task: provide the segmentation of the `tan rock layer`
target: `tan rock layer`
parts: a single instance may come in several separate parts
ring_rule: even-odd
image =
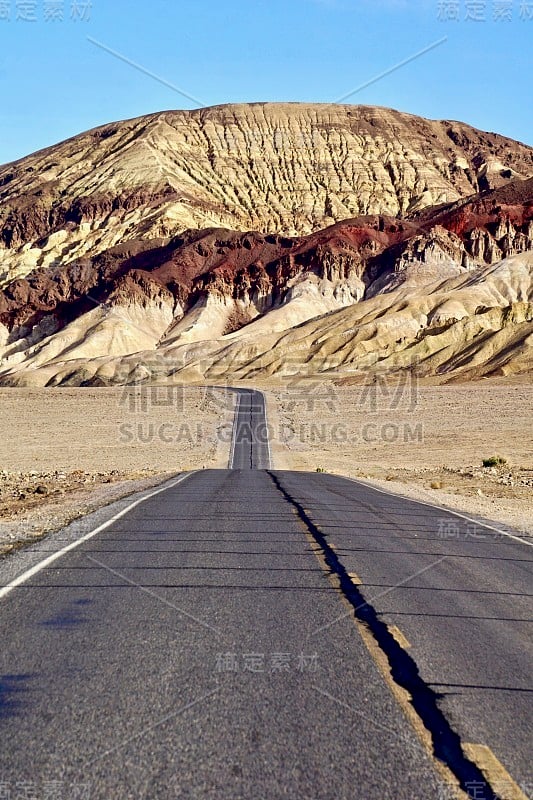
[[[208,295],[231,298],[254,303],[259,314],[284,301],[293,281],[309,273],[333,282],[360,280],[360,296],[370,296],[393,288],[415,274],[427,282],[436,272],[446,278],[460,269],[495,263],[507,256],[533,249],[533,178],[479,195],[448,210],[439,209],[413,221],[377,216],[346,221],[305,237],[287,237],[274,234],[244,233],[220,229],[187,232],[170,240],[125,242],[91,259],[85,258],[55,269],[35,270],[25,278],[19,278],[0,291],[0,321],[10,332],[12,340],[26,335],[50,315],[56,330],[98,305],[134,301],[141,304],[155,300],[169,303],[178,319]]]
[[[182,112],[168,112],[99,128],[0,169],[0,383],[24,382],[24,373],[38,373],[37,383],[128,382],[153,378],[150,352],[165,356],[155,370],[159,377],[196,379],[290,373],[293,355],[312,370],[373,368],[402,369],[419,360],[427,373],[463,373],[469,357],[477,374],[486,369],[529,369],[530,297],[523,284],[530,261],[515,261],[518,277],[508,274],[512,257],[533,250],[533,177],[533,149],[492,134],[485,134],[460,123],[432,122],[397,112],[368,107],[255,104]],[[387,330],[360,320],[358,304],[374,301]],[[353,323],[339,345],[334,328],[348,306]],[[304,345],[293,329],[315,323],[321,335]],[[411,297],[426,311],[397,316],[398,296],[409,309]],[[474,272],[472,296],[465,305],[461,279]],[[500,279],[495,283],[483,270],[492,265]],[[448,286],[442,300],[433,286]]]
[[[432,121],[380,107],[260,103],[187,111],[166,112],[104,126],[0,168],[0,281],[87,255],[95,255],[127,239],[171,237],[188,228],[222,227],[301,235],[344,219],[366,214],[405,215],[436,204],[456,201],[477,191],[496,187],[516,177],[530,177],[533,173],[533,149],[495,134],[485,133],[458,122]]]

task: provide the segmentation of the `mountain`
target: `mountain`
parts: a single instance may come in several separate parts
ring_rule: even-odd
[[[38,385],[120,383],[152,379],[197,380],[305,373],[350,376],[369,371],[415,368],[422,374],[441,374],[450,379],[530,370],[532,257],[533,243],[533,148],[456,122],[435,122],[382,108],[294,104],[251,104],[154,115],[98,128],[0,169],[0,383]]]

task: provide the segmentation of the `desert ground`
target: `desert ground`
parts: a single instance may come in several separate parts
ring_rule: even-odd
[[[271,383],[259,386],[266,393],[274,466],[279,469],[320,470],[367,480],[379,487],[496,521],[523,534],[533,533],[532,512],[533,458],[530,431],[533,408],[531,383],[527,378],[489,379],[466,384],[420,385],[409,377],[393,383],[389,378],[364,386],[312,381],[290,381],[283,386]],[[103,505],[157,483],[180,470],[226,467],[232,426],[233,396],[224,390],[196,387],[138,387],[120,388],[0,389],[0,554],[32,541]],[[501,464],[484,468],[482,461],[496,455],[505,461]]]
[[[279,468],[321,470],[363,479],[388,490],[490,519],[524,533],[533,532],[533,447],[530,433],[533,416],[533,397],[531,381],[527,376],[510,379],[485,379],[477,382],[443,385],[420,385],[410,376],[395,382],[388,378],[368,386],[356,386],[298,382],[287,388],[279,387],[268,392],[270,423],[274,431],[274,458]],[[498,456],[504,463],[484,468],[482,461]]]
[[[226,465],[231,431],[233,399],[226,393],[190,387],[137,387],[105,389],[57,389],[35,390],[2,389],[0,396],[0,554],[41,537],[47,531],[59,529],[72,520],[128,494],[148,487],[179,471]]]

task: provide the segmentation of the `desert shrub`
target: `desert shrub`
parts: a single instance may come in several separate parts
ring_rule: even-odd
[[[482,465],[487,468],[489,467],[502,466],[507,463],[506,459],[500,456],[495,455],[491,456],[482,460]]]

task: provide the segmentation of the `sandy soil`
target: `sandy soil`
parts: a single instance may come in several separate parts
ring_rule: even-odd
[[[292,380],[287,386],[261,385],[267,396],[274,465],[277,469],[321,469],[366,480],[393,491],[492,519],[500,524],[533,534],[533,454],[530,434],[533,406],[531,383],[516,378],[447,386],[399,384],[379,380],[371,386],[353,386]],[[208,467],[226,467],[233,416],[233,396],[218,390],[189,387],[185,389],[0,389],[0,554],[34,540],[107,503],[155,484],[178,471]],[[507,463],[484,469],[481,460],[496,454]]]
[[[126,495],[149,487],[180,471],[226,466],[232,420],[233,398],[222,392],[191,387],[149,388],[136,387],[124,389],[1,389],[0,397],[0,554],[37,539],[50,530],[57,530],[74,519]]]
[[[144,473],[122,474],[118,472],[112,475],[81,473],[71,473],[56,477],[49,473],[38,473],[31,475],[16,473],[5,476],[0,484],[0,556],[26,545],[34,543],[50,532],[60,530],[71,522],[130,494],[147,489],[162,482],[166,476],[159,474],[148,476]],[[47,494],[41,493],[45,489]]]
[[[530,433],[533,419],[533,393],[530,381],[493,379],[461,385],[419,385],[406,379],[396,384],[389,378],[367,386],[340,386],[302,382],[268,389],[270,424],[274,432],[273,454],[278,468],[324,470],[353,477],[361,477],[391,491],[488,518],[526,533],[533,533],[533,447]],[[481,461],[495,455],[505,459],[505,464],[484,468]]]
[[[151,470],[159,472],[171,472],[224,462],[225,456],[217,438],[217,428],[230,412],[230,402],[222,392],[194,387],[126,387],[114,388],[0,389],[0,469],[11,471],[49,470],[98,472]]]

